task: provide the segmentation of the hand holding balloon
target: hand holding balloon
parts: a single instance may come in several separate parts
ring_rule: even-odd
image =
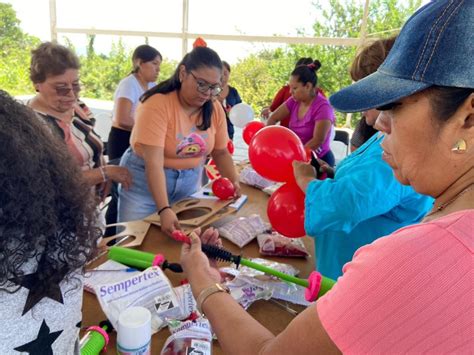
[[[299,137],[293,132],[286,127],[278,126],[268,126],[259,130],[253,137],[249,145],[249,159],[252,166],[258,174],[270,180],[280,182],[295,182],[293,171],[292,162],[296,160],[301,161],[306,161],[306,153],[303,145]]]

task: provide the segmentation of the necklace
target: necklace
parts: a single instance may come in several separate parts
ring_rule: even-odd
[[[451,199],[437,207],[434,211],[432,211],[425,215],[425,218],[439,212],[443,210],[449,205],[456,200],[461,196],[469,191],[474,187],[474,183],[472,184],[471,184],[463,190],[461,191]]]

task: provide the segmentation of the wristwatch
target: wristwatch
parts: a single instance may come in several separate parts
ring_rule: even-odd
[[[196,302],[197,304],[197,308],[200,313],[204,315],[204,313],[202,310],[202,305],[207,298],[213,294],[220,292],[230,293],[230,289],[225,285],[219,283],[215,283],[214,285],[208,287],[201,291],[197,298]]]

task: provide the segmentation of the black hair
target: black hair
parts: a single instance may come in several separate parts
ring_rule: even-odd
[[[35,259],[38,263],[36,272],[41,282],[35,287],[46,288],[53,282],[66,279],[76,271],[81,269],[96,251],[96,244],[100,234],[97,224],[96,200],[90,188],[83,179],[83,175],[78,165],[60,142],[51,133],[43,122],[27,107],[17,102],[5,92],[0,90],[0,143],[2,150],[0,157],[0,291],[15,293],[20,287],[13,281],[24,275],[26,265]]]
[[[295,65],[295,68],[301,65],[307,65],[313,63],[313,59],[310,57],[303,57],[298,59]]]
[[[470,95],[474,92],[474,88],[459,88],[455,87],[433,86],[423,91],[423,93],[427,95],[430,101],[431,107],[436,119],[442,123],[447,122]]]
[[[222,61],[223,67],[225,67],[229,72],[229,73],[231,72],[231,68],[228,62],[224,61]]]
[[[317,86],[318,77],[317,77],[316,73],[321,66],[320,60],[315,60],[308,64],[303,64],[299,65],[292,71],[291,76],[296,77],[298,81],[305,85],[305,84],[309,82],[315,87]],[[300,60],[309,59],[307,58],[301,58]]]
[[[221,59],[215,51],[207,47],[195,47],[191,52],[187,53],[178,65],[173,75],[169,78],[144,93],[140,99],[142,103],[155,94],[167,94],[174,91],[179,91],[181,88],[181,83],[179,77],[179,71],[181,66],[184,66],[187,72],[204,67],[212,68],[216,68],[222,71],[223,65]],[[211,98],[210,100],[206,101],[202,107],[202,123],[196,127],[200,130],[207,130],[211,125],[211,118],[213,111],[213,102]]]
[[[141,45],[137,47],[134,51],[132,55],[132,62],[134,66],[132,73],[137,73],[139,69],[139,67],[135,66],[135,62],[138,58],[139,59],[144,63],[152,61],[158,56],[162,61],[162,56],[160,52],[158,50],[151,46],[144,44],[146,45]]]

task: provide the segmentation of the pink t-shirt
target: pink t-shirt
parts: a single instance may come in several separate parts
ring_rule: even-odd
[[[286,106],[290,112],[289,128],[299,136],[303,144],[306,144],[313,136],[315,125],[317,121],[326,120],[330,120],[332,124],[331,129],[327,134],[323,143],[316,151],[318,157],[324,156],[330,149],[330,143],[333,137],[335,117],[333,110],[328,101],[320,92],[313,101],[310,107],[304,116],[300,118],[298,116],[298,112],[300,104],[292,96],[285,102]]]
[[[433,221],[403,228],[387,237],[381,238],[369,245],[360,248],[354,255],[353,260],[345,265],[341,276],[332,290],[318,301],[317,308],[323,327],[340,350],[345,354],[454,353],[472,353],[474,346],[474,295],[473,291],[474,219],[474,209],[457,212]]]

